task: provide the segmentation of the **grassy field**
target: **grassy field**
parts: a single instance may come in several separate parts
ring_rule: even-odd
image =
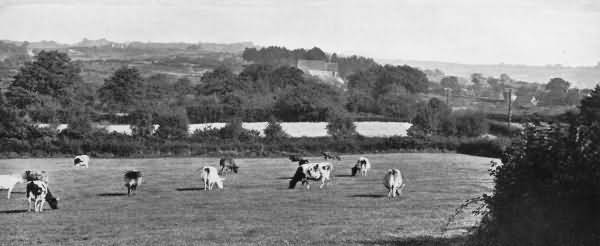
[[[73,169],[70,159],[22,159],[0,160],[0,174],[20,172],[26,169],[40,169],[49,171],[51,191],[60,197],[59,210],[47,210],[40,214],[24,212],[27,206],[23,184],[17,188],[9,201],[4,190],[0,194],[0,244],[17,245],[45,244],[50,245],[214,245],[222,244],[239,245],[372,245],[405,243],[410,245],[421,237],[440,237],[446,220],[465,199],[490,191],[493,182],[487,173],[490,159],[456,154],[367,154],[374,166],[368,177],[349,177],[350,168],[358,156],[343,156],[342,161],[335,162],[333,184],[321,190],[314,184],[309,192],[299,187],[294,190],[287,189],[288,179],[298,166],[285,159],[237,159],[241,167],[239,175],[226,177],[224,190],[203,191],[198,169],[205,165],[217,165],[217,159],[205,158],[131,159],[93,159],[89,169]],[[392,167],[399,168],[404,174],[407,184],[404,195],[401,199],[390,200],[385,197],[386,191],[381,182],[385,170]],[[144,181],[136,196],[128,197],[122,181],[123,170],[135,168],[144,172]],[[451,226],[456,229],[473,224],[474,220],[468,213]],[[453,240],[441,239],[446,243]]]

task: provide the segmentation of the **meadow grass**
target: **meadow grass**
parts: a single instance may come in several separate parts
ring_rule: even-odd
[[[288,180],[298,165],[282,158],[254,159],[235,159],[240,166],[240,174],[225,177],[225,190],[204,191],[198,170],[205,165],[218,166],[218,158],[92,159],[89,169],[75,169],[71,159],[20,159],[0,160],[0,174],[19,172],[28,169],[48,170],[51,191],[60,197],[59,210],[50,210],[46,204],[45,212],[38,214],[25,212],[27,204],[22,183],[15,189],[10,200],[6,200],[5,191],[0,193],[0,245],[191,245],[452,245],[461,239],[442,237],[446,220],[465,199],[490,191],[493,182],[487,172],[490,159],[456,154],[366,154],[373,166],[368,177],[350,177],[350,168],[359,156],[355,155],[343,156],[341,161],[335,161],[333,183],[321,190],[315,184],[308,192],[300,186],[293,190],[288,190]],[[398,168],[403,172],[407,185],[401,198],[390,200],[382,183],[384,172],[390,168]],[[135,196],[128,197],[123,182],[123,172],[128,169],[137,169],[143,171],[144,179]],[[469,226],[476,221],[466,212],[463,218],[452,225],[454,231]],[[314,156],[313,161],[322,161]]]

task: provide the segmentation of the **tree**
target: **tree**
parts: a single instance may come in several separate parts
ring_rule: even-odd
[[[230,139],[234,141],[235,142],[239,142],[241,137],[246,130],[243,127],[243,123],[241,119],[239,118],[233,118],[220,130],[220,134],[222,138],[226,139]]]
[[[93,129],[89,113],[86,109],[81,109],[74,111],[70,112],[67,123],[68,125],[67,129],[63,130],[60,134],[70,137],[68,138],[82,139],[88,136],[92,133],[94,129]]]
[[[317,47],[313,47],[313,48],[309,50],[304,54],[303,58],[309,60],[327,60],[327,56],[322,50]]]
[[[134,67],[131,68],[123,66],[115,71],[109,79],[106,79],[104,85],[98,90],[99,98],[105,107],[109,108],[111,111],[116,112],[128,111],[133,110],[139,107],[144,97],[144,81],[138,69]]]
[[[350,117],[344,112],[340,112],[331,110],[328,114],[328,123],[326,127],[329,135],[336,139],[343,139],[353,137],[359,135],[356,131],[356,127],[351,117]]]
[[[152,113],[144,110],[137,110],[129,114],[130,119],[131,118],[132,122],[130,126],[132,132],[132,136],[145,138],[150,136],[153,134],[154,130],[153,120]]]
[[[552,78],[546,85],[546,92],[543,98],[543,103],[546,105],[567,105],[567,94],[570,83],[561,78]]]
[[[443,87],[452,89],[452,90],[456,92],[460,91],[461,87],[458,80],[458,77],[454,76],[447,76],[442,79],[440,83]]]
[[[552,78],[546,85],[546,89],[553,92],[561,92],[566,93],[570,85],[570,83],[561,78]]]
[[[276,118],[272,116],[271,116],[267,124],[267,127],[264,129],[265,139],[268,142],[278,142],[283,139],[289,137],[289,136],[282,128],[279,122],[277,122]]]
[[[158,115],[156,121],[159,126],[155,134],[159,137],[165,139],[182,139],[188,137],[188,130],[189,122],[186,111],[187,110],[178,108],[160,115]]]
[[[425,135],[439,135],[443,133],[446,134],[454,132],[451,126],[453,126],[453,123],[450,118],[451,110],[444,102],[436,98],[432,98],[427,103],[423,102],[418,104],[416,108],[416,114],[412,120],[412,124],[413,132],[421,132]]]
[[[484,113],[479,111],[470,111],[458,111],[453,114],[454,120],[455,120],[456,132],[459,136],[475,137],[480,136],[488,132],[489,126]]]
[[[212,95],[222,97],[237,90],[242,90],[246,89],[244,85],[240,82],[235,74],[228,68],[224,66],[220,66],[212,71],[204,74],[201,79],[204,84],[199,88],[200,92],[205,95]]]
[[[376,101],[378,109],[378,113],[382,115],[398,119],[399,120],[409,120],[413,118],[415,114],[415,110],[414,107],[416,103],[417,99],[414,95],[395,95],[390,93],[380,96]]]
[[[15,76],[13,81],[8,88],[6,95],[9,104],[28,111],[47,112],[54,112],[57,110],[48,110],[47,105],[58,105],[60,109],[69,109],[72,105],[74,98],[74,86],[81,84],[82,80],[79,74],[79,68],[73,64],[67,54],[56,51],[40,51],[33,62],[29,62],[24,65]]]
[[[314,83],[304,84],[290,90],[277,99],[274,106],[274,113],[277,118],[287,121],[321,121],[327,118],[327,112],[333,108],[337,110],[342,111],[341,107],[342,103],[341,94],[335,89],[327,85]]]
[[[304,73],[299,69],[294,67],[286,66],[281,66],[271,72],[267,78],[267,82],[268,86],[271,91],[279,91],[297,87],[305,83],[304,77]]]
[[[581,100],[581,104],[579,107],[580,113],[579,117],[584,125],[590,125],[594,123],[600,124],[600,85],[596,85],[595,89],[591,92],[589,96]]]
[[[381,71],[378,75],[376,81],[375,80],[374,96],[378,97],[387,93],[392,87],[397,86],[401,86],[405,88],[408,93],[426,92],[428,84],[428,80],[425,74],[421,71],[415,68],[406,65],[402,66],[397,66],[385,65]]]

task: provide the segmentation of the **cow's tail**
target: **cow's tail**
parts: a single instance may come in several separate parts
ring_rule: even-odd
[[[237,174],[238,172],[238,168],[240,167],[236,166],[233,166],[232,168],[233,172]]]
[[[290,179],[289,185],[289,189],[294,189],[297,183],[304,178],[304,175],[302,167],[298,167],[296,171],[296,172],[291,180]]]

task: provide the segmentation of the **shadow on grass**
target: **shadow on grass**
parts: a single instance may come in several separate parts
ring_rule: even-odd
[[[18,209],[16,210],[8,210],[0,211],[0,214],[11,214],[24,213],[28,211],[25,209]]]
[[[349,174],[336,174],[335,177],[355,177]]]
[[[12,193],[11,191],[11,197],[12,195],[13,194],[26,194],[26,192],[20,192],[22,191],[17,192],[13,191]]]
[[[97,194],[97,196],[104,197],[110,197],[125,196],[128,194],[124,193],[114,192],[116,193],[103,193]]]
[[[205,189],[202,187],[189,187],[187,188],[176,188],[176,191],[201,191]]]
[[[424,236],[426,237],[404,238],[384,240],[366,241],[357,242],[363,245],[384,245],[407,246],[454,246],[463,245],[466,241],[466,237],[462,236],[447,238],[434,237]]]
[[[348,197],[352,197],[367,198],[380,198],[388,196],[385,194],[357,194],[355,195],[351,195]]]
[[[291,177],[279,177],[275,179],[282,180],[289,180],[293,178]]]

